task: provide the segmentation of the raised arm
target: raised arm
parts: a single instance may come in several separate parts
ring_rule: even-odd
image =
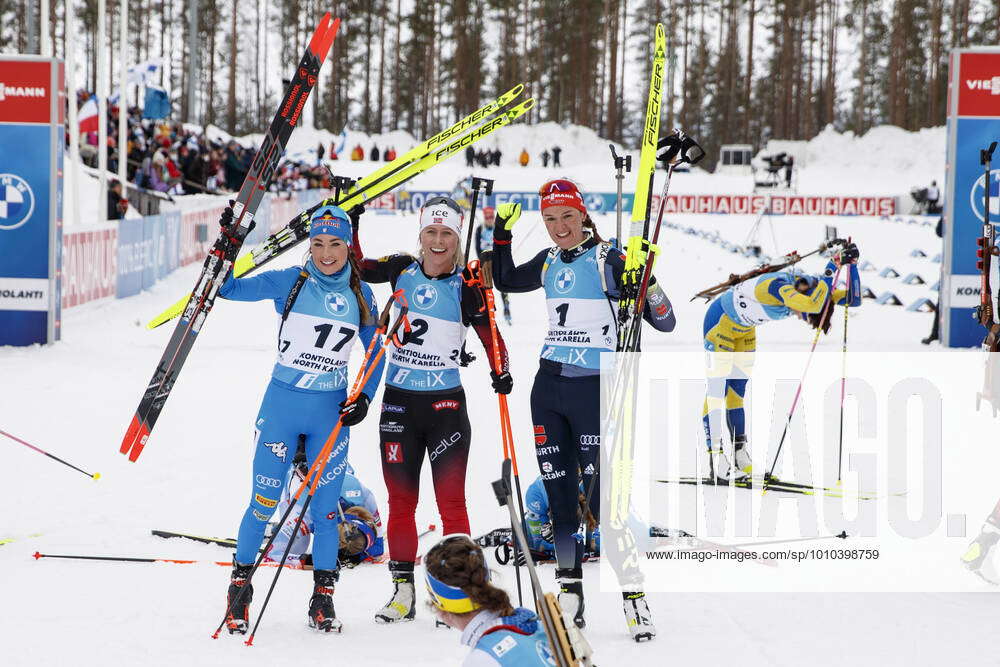
[[[230,273],[219,292],[219,296],[227,300],[242,301],[283,300],[288,294],[301,270],[298,266],[280,270],[267,271],[254,276],[235,279]]]
[[[520,204],[507,204],[497,206],[494,233],[492,272],[495,287],[504,292],[528,292],[542,287],[541,271],[548,251],[543,250],[525,264],[516,267],[513,260],[511,248],[512,228],[520,216]]]

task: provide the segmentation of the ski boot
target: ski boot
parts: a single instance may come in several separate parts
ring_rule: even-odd
[[[644,592],[623,592],[623,607],[629,631],[634,641],[639,642],[652,640],[656,634],[656,629],[652,622],[650,612],[646,601]]]
[[[395,589],[392,597],[386,604],[375,616],[375,623],[386,624],[414,620],[415,613],[414,563],[410,562],[390,561],[389,567]]]
[[[711,461],[710,466],[711,473],[710,478],[713,484],[724,486],[728,485],[732,482],[739,481],[746,477],[746,474],[741,472],[731,464],[725,452],[721,448],[710,452]]]
[[[333,603],[333,594],[335,585],[339,578],[339,570],[314,570],[314,590],[310,600],[308,613],[309,621],[309,626],[323,632],[341,632],[342,624],[340,620],[336,618],[336,614]]]
[[[253,588],[248,579],[253,566],[249,564],[245,565],[237,563],[235,559],[227,595],[227,613],[225,624],[230,634],[238,633],[244,635],[248,631],[249,617],[249,610],[253,594]]]
[[[963,565],[969,570],[989,583],[1000,586],[1000,580],[997,579],[996,574],[989,565],[988,561],[993,548],[1000,539],[1000,532],[995,532],[991,530],[984,530],[969,546],[966,552],[961,558]]]
[[[743,473],[747,476],[752,476],[752,460],[747,443],[746,435],[736,436],[734,443],[734,463],[739,472]]]
[[[571,618],[577,627],[582,629],[586,627],[586,623],[584,615],[585,609],[582,581],[582,572],[580,568],[570,569],[556,569],[556,579],[560,586],[560,591],[558,595],[558,600],[560,607],[565,615]]]

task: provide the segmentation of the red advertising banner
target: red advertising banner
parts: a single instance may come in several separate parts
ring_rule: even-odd
[[[218,206],[212,208],[182,213],[181,222],[179,263],[183,266],[204,259],[211,245],[218,235],[218,221],[225,206]],[[199,242],[199,237],[207,240]]]
[[[47,61],[35,62],[20,60],[6,60],[0,57],[0,122],[9,123],[49,123],[51,119],[51,91],[52,63]]]
[[[62,307],[66,308],[79,305],[97,299],[115,295],[117,275],[117,230],[112,228],[102,230],[64,233],[63,238],[62,288]]]
[[[270,233],[273,233],[281,229],[300,212],[300,210],[297,198],[286,199],[282,196],[278,195],[273,195],[270,200]]]
[[[894,197],[863,197],[768,195],[669,195],[664,210],[666,214],[692,213],[701,214],[761,214],[770,205],[772,215],[844,216],[848,215],[879,216],[894,215],[896,207]],[[659,196],[653,196],[653,211],[659,204]]]
[[[977,53],[964,52],[959,55],[960,63],[958,87],[958,116],[995,117],[1000,114],[1000,53],[993,52]]]

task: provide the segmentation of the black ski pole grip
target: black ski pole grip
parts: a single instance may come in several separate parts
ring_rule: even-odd
[[[510,493],[510,489],[505,479],[502,478],[491,483],[499,505],[502,507],[507,505],[507,500]]]

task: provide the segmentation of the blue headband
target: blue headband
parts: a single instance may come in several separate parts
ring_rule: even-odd
[[[340,239],[350,246],[353,239],[353,232],[349,216],[340,208],[336,206],[326,206],[317,210],[311,217],[310,230],[310,239],[323,233]]]

